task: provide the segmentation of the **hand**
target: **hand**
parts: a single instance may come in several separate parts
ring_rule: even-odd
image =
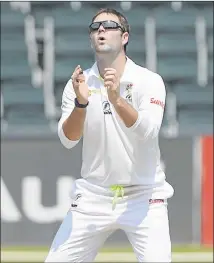
[[[109,100],[112,104],[116,103],[117,100],[120,96],[120,92],[119,90],[120,86],[120,82],[119,78],[115,69],[111,68],[107,68],[105,69],[104,80],[104,85],[107,89],[107,92]]]
[[[85,82],[85,78],[82,70],[79,64],[75,69],[71,77],[73,86],[77,99],[80,104],[87,104],[89,95],[89,91],[88,86]]]

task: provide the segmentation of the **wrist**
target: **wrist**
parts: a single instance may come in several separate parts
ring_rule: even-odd
[[[122,97],[119,96],[112,101],[113,106],[120,106],[122,102]]]
[[[76,98],[79,104],[87,104],[88,102],[89,101],[79,96],[76,96]]]
[[[80,100],[77,98],[75,98],[75,106],[78,108],[86,108],[88,106],[89,102],[85,100]]]

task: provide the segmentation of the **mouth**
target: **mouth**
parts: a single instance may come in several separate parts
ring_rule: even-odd
[[[99,38],[98,36],[98,41],[104,41],[105,39],[105,37],[101,36]]]

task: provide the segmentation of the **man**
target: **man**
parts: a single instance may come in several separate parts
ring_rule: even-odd
[[[126,48],[129,38],[129,26],[125,16],[112,9],[103,9],[95,15],[89,28],[91,44],[95,53],[96,62],[92,67],[83,72],[80,65],[76,67],[64,90],[62,101],[62,116],[59,122],[58,133],[62,144],[69,149],[73,147],[83,138],[83,145],[81,179],[76,180],[73,192],[73,200],[68,213],[56,235],[49,253],[46,262],[92,262],[95,258],[98,251],[108,237],[117,229],[121,229],[125,231],[132,246],[139,262],[171,262],[171,244],[170,239],[167,206],[167,199],[173,195],[173,189],[165,180],[165,175],[161,168],[158,141],[158,136],[163,117],[165,98],[165,88],[162,78],[157,74],[137,65],[126,56]]]

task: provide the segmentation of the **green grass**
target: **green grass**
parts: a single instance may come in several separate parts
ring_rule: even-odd
[[[200,246],[194,245],[176,245],[172,247],[172,251],[175,252],[213,252],[213,248],[211,247]],[[12,246],[8,247],[1,247],[1,251],[48,251],[48,248],[44,246]],[[117,252],[133,252],[133,251],[131,247],[121,247],[117,246],[119,247],[104,247],[99,251],[102,252],[110,252],[108,253]]]
[[[213,252],[213,247],[209,246],[210,247],[206,246],[201,246],[191,245],[187,245],[185,246],[177,246],[173,247],[173,252]]]

